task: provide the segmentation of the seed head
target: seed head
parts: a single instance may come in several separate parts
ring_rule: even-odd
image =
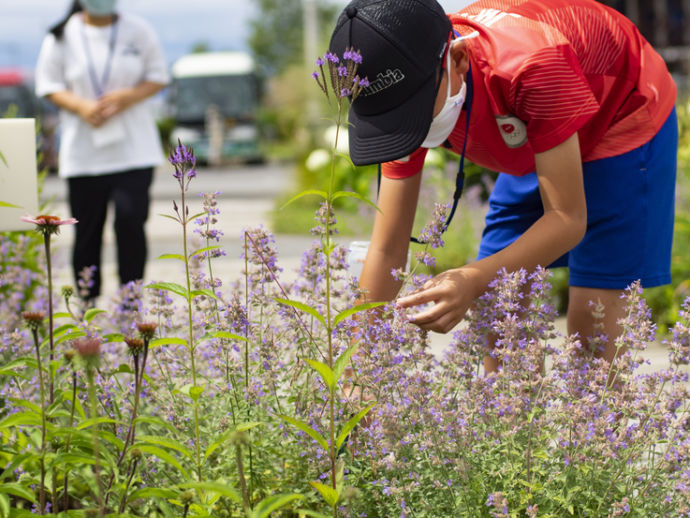
[[[124,338],[125,343],[128,347],[129,352],[134,356],[139,355],[144,349],[144,341],[142,338],[129,336]]]
[[[157,323],[153,322],[138,322],[136,325],[139,332],[142,338],[146,341],[151,340],[155,335],[155,331],[157,327]]]
[[[45,313],[41,311],[26,311],[22,312],[22,316],[28,328],[35,331],[41,328],[43,321],[45,317]]]

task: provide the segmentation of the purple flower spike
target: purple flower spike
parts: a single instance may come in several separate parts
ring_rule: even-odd
[[[335,63],[339,63],[339,58],[334,54],[330,52],[327,52],[324,56],[324,57],[328,62]]]
[[[366,77],[359,80],[359,84],[362,88],[366,88],[370,86],[370,83]]]
[[[347,51],[343,54],[343,58],[346,59],[350,60],[357,64],[361,64],[362,63],[362,59],[361,55],[358,51],[350,50],[351,51]]]
[[[318,72],[315,71],[311,73],[312,77],[313,78],[317,80],[319,79],[320,75]]]
[[[343,66],[339,66],[337,70],[340,77],[346,77],[348,73],[347,67]]]
[[[325,64],[325,62],[323,58],[322,57],[318,57],[316,60],[316,66],[320,66],[319,67]]]

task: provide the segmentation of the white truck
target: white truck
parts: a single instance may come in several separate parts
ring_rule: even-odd
[[[194,53],[183,56],[173,63],[171,73],[170,108],[175,124],[170,137],[171,145],[176,146],[179,139],[183,144],[193,146],[197,159],[202,163],[217,165],[228,160],[252,163],[264,161],[259,146],[259,134],[256,115],[259,104],[260,89],[253,59],[245,52],[221,51]]]

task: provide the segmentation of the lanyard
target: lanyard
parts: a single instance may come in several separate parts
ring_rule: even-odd
[[[101,80],[99,82],[96,72],[94,63],[85,30],[85,24],[82,22],[81,30],[82,38],[88,65],[89,74],[93,89],[98,98],[102,97],[108,82],[111,70],[117,36],[117,18],[111,23],[111,32],[107,57]]]
[[[456,181],[455,191],[453,197],[453,204],[451,210],[443,227],[442,233],[446,231],[454,215],[458,205],[459,200],[463,192],[465,176],[464,169],[464,164],[469,128],[470,118],[473,96],[473,86],[471,69],[471,65],[467,72],[465,80],[467,84],[467,93],[464,107],[466,111],[466,125],[462,149]],[[426,244],[426,242],[411,236],[410,241],[415,243]],[[381,164],[378,164],[378,185],[380,188],[381,174]]]

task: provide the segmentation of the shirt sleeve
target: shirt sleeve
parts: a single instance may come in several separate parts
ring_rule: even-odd
[[[382,164],[382,175],[387,178],[396,179],[400,179],[412,176],[421,171],[423,167],[426,155],[429,149],[420,147],[407,157],[402,159],[385,163]]]
[[[145,80],[148,81],[161,84],[167,84],[171,81],[166,60],[163,49],[157,34],[151,25],[142,20],[143,41],[145,68]]]
[[[69,90],[65,77],[63,64],[64,60],[63,44],[57,40],[53,34],[48,34],[44,39],[40,50],[35,71],[35,92],[38,97],[43,97],[59,91]]]
[[[511,86],[511,94],[515,115],[526,123],[528,139],[535,153],[544,152],[565,141],[591,119],[599,109],[599,104],[593,93],[572,49],[567,44],[541,49],[529,57],[524,63]]]

